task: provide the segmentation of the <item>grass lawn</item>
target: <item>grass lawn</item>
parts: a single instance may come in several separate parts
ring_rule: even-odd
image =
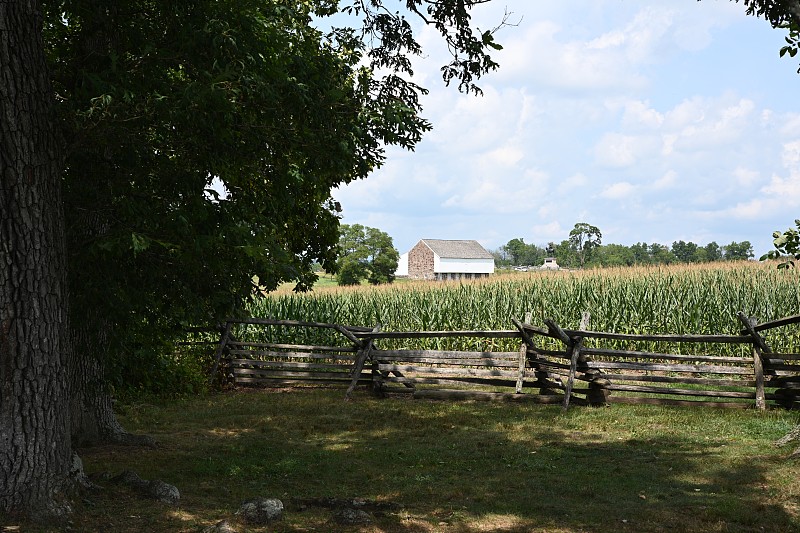
[[[393,398],[379,400],[360,390],[346,403],[341,389],[307,388],[288,391],[244,390],[154,404],[127,405],[120,408],[121,421],[130,431],[150,433],[162,443],[158,450],[105,446],[80,450],[87,472],[116,474],[128,468],[146,479],[160,479],[179,487],[182,497],[178,508],[140,499],[123,487],[105,484],[107,490],[91,494],[79,505],[71,527],[78,531],[196,531],[225,518],[239,531],[365,531],[398,532],[435,531],[472,532],[697,531],[800,531],[800,463],[786,460],[790,450],[776,449],[771,444],[796,424],[798,415],[784,411],[766,412],[615,405],[608,408],[575,407],[564,413],[556,406],[459,402],[432,402]],[[362,498],[395,504],[389,509],[376,513],[372,526],[342,528],[331,523],[331,510],[300,502],[312,498]],[[284,521],[263,529],[249,528],[235,520],[234,513],[242,501],[253,497],[276,497],[285,501]]]

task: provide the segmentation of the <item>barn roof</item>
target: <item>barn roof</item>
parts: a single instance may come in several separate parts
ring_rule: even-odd
[[[493,259],[493,256],[486,250],[475,240],[451,240],[429,239],[422,239],[423,242],[437,255],[441,258],[476,259]]]

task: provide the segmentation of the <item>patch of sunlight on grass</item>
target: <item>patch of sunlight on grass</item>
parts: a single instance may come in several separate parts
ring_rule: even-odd
[[[353,447],[351,443],[334,443],[322,447],[326,451],[337,452],[350,450]]]
[[[185,522],[193,522],[199,520],[199,517],[185,510],[181,509],[176,509],[178,510],[173,510],[166,513],[169,516],[177,520]]]
[[[250,428],[213,428],[206,431],[205,433],[217,437],[239,437],[247,434],[254,433],[254,429]]]
[[[488,514],[477,518],[464,520],[469,530],[478,532],[483,531],[525,531],[530,530],[530,521],[527,521],[516,515],[508,514]]]

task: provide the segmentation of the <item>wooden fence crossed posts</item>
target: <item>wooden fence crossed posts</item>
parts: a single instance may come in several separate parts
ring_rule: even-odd
[[[414,398],[519,401],[560,404],[599,405],[626,403],[765,409],[769,406],[796,407],[800,388],[800,355],[795,353],[773,353],[763,336],[765,332],[800,322],[800,315],[761,324],[740,312],[741,330],[738,335],[697,335],[631,334],[591,331],[589,313],[584,313],[578,330],[563,328],[550,319],[542,326],[531,325],[529,316],[523,321],[512,319],[515,330],[467,331],[383,331],[380,325],[369,327],[259,318],[231,319],[222,327],[211,379],[225,378],[237,385],[284,386],[298,384],[334,383],[345,387],[347,399],[358,385],[370,386],[376,395],[411,394]],[[447,349],[437,345],[465,341],[490,348],[470,349]],[[700,344],[702,353],[682,353],[658,348]],[[724,345],[743,345],[739,355],[719,355],[714,348]],[[517,341],[519,348],[507,349]],[[286,330],[296,331],[287,337]]]

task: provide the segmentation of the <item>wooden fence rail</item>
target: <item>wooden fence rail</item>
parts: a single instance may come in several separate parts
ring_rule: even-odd
[[[347,398],[358,384],[370,386],[376,395],[409,394],[416,398],[465,399],[551,403],[589,405],[624,403],[683,405],[765,409],[769,405],[797,408],[800,391],[800,353],[772,353],[763,336],[764,332],[800,322],[800,315],[760,324],[740,312],[739,317],[743,327],[740,335],[681,334],[634,334],[594,331],[589,328],[590,316],[585,312],[578,330],[563,328],[550,319],[541,327],[512,318],[515,330],[425,331],[381,331],[380,324],[370,327],[259,318],[227,320],[216,348],[213,376],[221,364],[226,378],[237,384],[285,385],[301,383],[333,383],[347,386]],[[519,350],[510,351],[437,349],[414,347],[426,339],[463,339],[497,339],[519,339]],[[288,329],[303,329],[311,339],[311,329],[328,331],[323,343],[289,341],[263,331]],[[739,356],[713,354],[713,345],[750,345],[750,351]],[[671,353],[662,347],[674,344],[699,344],[705,352],[695,354]],[[380,343],[393,340],[392,348],[381,349]],[[397,341],[407,341],[402,348],[396,348]]]

